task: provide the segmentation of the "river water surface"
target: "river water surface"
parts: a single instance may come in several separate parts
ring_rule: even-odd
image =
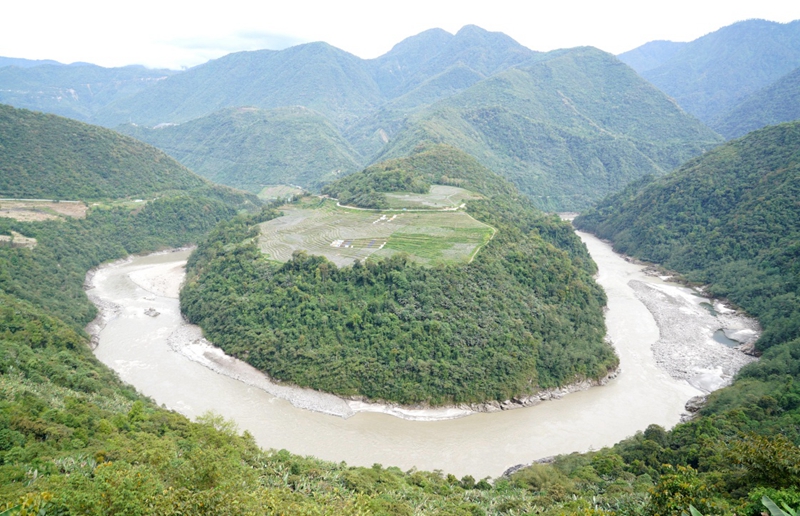
[[[608,295],[607,327],[621,361],[621,374],[607,384],[526,408],[439,421],[411,421],[380,413],[359,413],[347,419],[298,408],[255,387],[218,373],[172,350],[167,340],[182,323],[176,292],[189,251],[155,254],[103,266],[94,274],[92,297],[101,304],[118,306],[100,334],[95,356],[119,373],[121,378],[158,403],[193,418],[209,410],[235,421],[241,430],[248,430],[262,447],[280,449],[348,464],[369,466],[375,463],[407,469],[440,470],[460,476],[470,474],[477,478],[498,476],[508,467],[552,455],[599,448],[610,445],[654,423],[670,428],[678,422],[688,399],[702,393],[683,380],[675,380],[657,367],[650,346],[659,338],[659,330],[652,315],[627,283],[633,279],[651,283],[663,283],[658,279],[644,274],[641,266],[627,262],[594,236],[579,233],[599,267],[598,282]],[[151,308],[160,314],[154,318],[144,313]]]

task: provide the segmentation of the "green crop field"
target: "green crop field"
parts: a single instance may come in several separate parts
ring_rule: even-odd
[[[476,220],[463,211],[442,211],[434,210],[418,211],[388,210],[384,211],[362,210],[338,207],[334,200],[310,198],[299,204],[286,205],[282,208],[283,216],[261,224],[260,249],[271,258],[282,262],[290,259],[294,251],[303,250],[311,254],[323,256],[339,266],[350,265],[357,259],[386,257],[399,252],[408,253],[415,262],[426,264],[434,264],[444,262],[468,262],[493,235],[494,229]]]

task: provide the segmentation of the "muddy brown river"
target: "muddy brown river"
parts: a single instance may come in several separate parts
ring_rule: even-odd
[[[367,466],[377,463],[408,469],[440,470],[460,476],[470,474],[477,478],[498,476],[508,467],[552,455],[603,448],[656,423],[668,428],[678,423],[687,399],[702,393],[686,381],[674,379],[656,365],[651,346],[660,336],[654,317],[628,284],[632,280],[661,285],[663,281],[644,274],[641,266],[629,263],[593,236],[579,233],[599,267],[598,281],[608,293],[607,327],[621,361],[621,374],[606,384],[527,408],[434,421],[411,421],[383,413],[361,412],[347,418],[299,408],[257,386],[257,382],[238,380],[237,373],[219,374],[220,368],[239,367],[223,357],[202,363],[188,358],[187,353],[176,351],[175,336],[187,331],[181,317],[177,295],[188,251],[157,254],[104,265],[93,274],[91,296],[105,310],[106,320],[94,354],[118,373],[121,378],[155,401],[192,418],[211,410],[236,422],[241,430],[248,430],[262,447],[288,450],[294,453]]]

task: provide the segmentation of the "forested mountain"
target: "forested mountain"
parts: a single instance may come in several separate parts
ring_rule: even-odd
[[[665,96],[612,56],[596,49],[587,47],[543,54],[528,64],[513,68],[481,81],[462,92],[429,106],[410,117],[389,139],[380,157],[401,157],[423,141],[441,142],[460,148],[512,181],[542,209],[581,209],[608,193],[645,174],[662,174],[689,158],[717,144],[721,138],[678,108]]]
[[[639,74],[651,70],[660,66],[670,59],[675,53],[683,47],[687,43],[661,40],[655,40],[647,43],[636,48],[618,55],[617,58],[635,70]]]
[[[321,180],[329,180],[357,170],[361,165],[362,159],[331,123],[318,113],[304,107],[288,107],[269,110],[254,108],[228,108],[204,117],[180,124],[151,129],[146,127],[130,125],[119,126],[117,130],[158,147],[197,173],[213,181],[257,193],[266,185],[283,184],[299,184],[305,187]]]
[[[800,20],[784,24],[762,20],[746,20],[723,28],[683,45],[668,59],[659,66],[642,71],[641,75],[677,101],[682,108],[709,124],[749,95],[770,84],[796,68],[800,67]],[[635,49],[626,55],[634,57],[639,49]],[[648,49],[645,45],[640,53],[646,53]]]
[[[277,264],[262,254],[254,239],[266,217],[242,218],[216,228],[189,262],[187,282],[181,293],[181,307],[191,322],[199,324],[216,345],[278,379],[329,392],[405,403],[442,404],[504,400],[585,379],[600,379],[616,366],[618,359],[603,338],[605,331],[602,314],[605,295],[590,278],[596,270],[583,246],[566,223],[540,212],[510,185],[463,152],[444,146],[423,147],[407,158],[375,166],[341,180],[343,187],[365,192],[395,191],[418,176],[418,186],[447,183],[478,191],[484,198],[467,202],[467,213],[496,231],[469,263],[422,266],[401,253],[340,268],[325,258],[297,251],[287,263]]]
[[[766,126],[800,119],[800,69],[799,67],[770,85],[750,95],[741,102],[712,122],[711,126],[722,135],[728,138],[740,137],[749,132]]]
[[[18,107],[47,112],[76,119],[85,122],[98,123],[96,117],[97,113],[115,100],[127,97],[145,89],[177,72],[170,70],[153,70],[140,66],[129,66],[117,68],[105,68],[85,63],[77,63],[69,65],[56,63],[25,66],[17,64],[0,68],[0,102]]]
[[[194,174],[161,151],[139,141],[104,128],[89,125],[66,118],[0,105],[0,196],[18,198],[76,199],[85,200],[131,197],[147,198],[161,192],[179,190],[183,191],[210,188],[210,184]]]

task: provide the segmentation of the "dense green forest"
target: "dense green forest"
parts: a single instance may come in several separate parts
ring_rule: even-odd
[[[327,181],[359,169],[363,160],[330,122],[318,113],[304,107],[290,107],[265,110],[254,108],[230,108],[181,124],[151,129],[130,124],[118,127],[117,130],[158,147],[197,173],[215,182],[257,193],[266,185],[289,184],[309,185],[320,180]]]
[[[726,138],[736,138],[763,127],[800,119],[800,66],[768,86],[751,94],[734,107],[711,122],[711,126]]]
[[[540,214],[523,196],[504,193],[513,188],[507,184],[499,191],[484,188],[493,182],[506,183],[465,154],[449,147],[422,147],[416,156],[373,168],[342,180],[340,185],[355,185],[378,192],[384,184],[393,188],[406,182],[429,185],[443,177],[485,195],[485,199],[468,202],[468,214],[498,230],[495,236],[468,265],[419,266],[400,255],[339,268],[325,259],[298,252],[285,264],[270,263],[260,252],[254,239],[266,214],[239,218],[215,229],[189,262],[189,276],[181,295],[181,306],[189,320],[202,326],[209,338],[228,353],[245,360],[275,378],[334,393],[401,402],[438,404],[503,400],[588,378],[600,379],[619,362],[608,344],[604,343],[602,309],[606,296],[590,277],[596,270],[579,240],[556,216]]]
[[[126,197],[148,197],[161,192],[192,189],[208,189],[211,185],[162,152],[133,138],[120,135],[113,131],[52,115],[37,113],[0,104],[0,193],[1,197],[93,200]]]

